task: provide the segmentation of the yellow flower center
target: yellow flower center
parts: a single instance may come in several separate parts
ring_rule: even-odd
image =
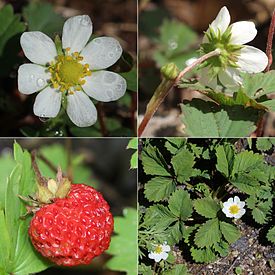
[[[50,80],[52,84],[53,88],[58,89],[62,92],[67,91],[70,93],[74,93],[74,91],[79,91],[83,88],[80,86],[85,84],[85,77],[92,75],[88,64],[83,64],[79,62],[83,60],[83,57],[77,52],[72,53],[74,54],[69,55],[70,48],[66,48],[64,56],[63,54],[56,56],[56,61],[51,63],[48,69],[51,74],[51,78]]]
[[[155,253],[159,254],[163,252],[162,247],[163,246],[158,245],[155,250]]]
[[[234,215],[238,213],[240,209],[238,205],[233,205],[229,207],[229,212]]]

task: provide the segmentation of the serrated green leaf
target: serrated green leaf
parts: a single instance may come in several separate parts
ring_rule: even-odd
[[[217,243],[213,245],[213,249],[219,253],[220,255],[220,256],[224,257],[228,255],[229,245],[227,242],[223,241],[219,242],[221,243]]]
[[[216,148],[216,152],[217,162],[216,167],[218,171],[222,173],[225,177],[228,177],[231,172],[233,164],[234,158],[234,151],[233,147],[229,144],[224,144],[226,145],[221,145],[217,147]]]
[[[170,176],[167,165],[162,155],[157,148],[149,144],[147,147],[143,149],[141,156],[144,172],[149,175],[166,176]]]
[[[271,99],[273,100],[268,100],[260,103],[263,105],[266,106],[269,110],[271,112],[275,112],[275,99]]]
[[[168,198],[173,191],[175,191],[176,186],[172,178],[160,177],[156,177],[154,178],[153,178],[145,184],[145,189],[144,193],[146,198],[150,201],[158,202],[159,201]]]
[[[260,224],[264,224],[267,220],[267,219],[272,207],[272,199],[271,197],[267,200],[263,201],[259,201],[256,205],[252,210],[252,215],[255,221]]]
[[[200,263],[206,263],[213,262],[215,261],[217,257],[214,252],[213,252],[211,248],[197,249],[196,249],[193,247],[190,249],[192,257],[195,261],[195,262]]]
[[[269,140],[271,139],[265,138],[260,138],[256,139],[256,146],[258,150],[263,151],[267,151],[271,149],[273,145],[271,141]]]
[[[172,225],[165,231],[167,236],[167,237],[166,241],[171,245],[173,245],[177,243],[182,239],[182,235],[180,222],[176,222],[176,223]]]
[[[188,150],[184,148],[177,153],[177,154],[172,157],[171,162],[173,166],[175,173],[176,177],[177,175],[177,180],[181,183],[182,183],[189,180],[193,173],[193,167],[195,163],[194,159],[195,159],[193,154]]]
[[[267,234],[267,238],[270,242],[275,243],[275,226],[273,226],[268,232]]]
[[[251,97],[254,98],[258,98],[264,95],[271,93],[273,93],[275,89],[275,71],[273,70],[270,71],[266,73],[248,74],[244,74],[243,79],[243,84],[245,92]]]
[[[163,275],[187,275],[189,274],[188,271],[187,267],[183,264],[178,264],[171,269],[167,271],[163,272]]]
[[[178,217],[182,220],[185,220],[189,218],[193,212],[192,201],[190,198],[190,196],[187,191],[186,191],[182,189],[178,189],[180,190],[176,190],[171,196],[168,201],[169,208],[172,213],[177,217]]]
[[[224,222],[220,222],[220,229],[225,239],[229,244],[233,243],[239,239],[241,235],[240,232],[237,227],[231,224]]]
[[[172,154],[176,154],[179,150],[182,146],[183,147],[186,142],[186,139],[180,138],[166,138],[167,141],[165,142],[165,146],[169,152],[170,151]]]
[[[126,208],[123,212],[123,217],[114,217],[114,224],[115,226],[114,230],[117,235],[112,237],[111,243],[107,253],[108,253],[114,256],[107,262],[106,267],[112,270],[124,271],[128,274],[137,274],[137,213],[136,209]],[[127,261],[124,260],[127,259]]]
[[[151,266],[148,266],[142,263],[142,265],[141,263],[138,267],[138,271],[139,273],[137,274],[148,275],[153,275],[153,271],[151,270]]]
[[[60,33],[61,32],[64,21],[64,19],[59,14],[55,13],[55,12],[52,5],[48,3],[47,3],[32,1],[29,5],[23,8],[23,15],[25,19],[28,24],[28,30],[31,31],[40,31],[47,34],[47,35],[52,36],[56,33]]]
[[[196,234],[195,235],[195,239],[194,239],[197,246],[201,248],[205,247],[209,247],[216,243],[220,242],[221,238],[221,233],[219,229],[219,222],[217,218],[209,220],[200,226]]]
[[[218,203],[211,198],[210,197],[208,198],[204,198],[195,200],[193,204],[195,209],[197,213],[207,218],[215,218],[217,215],[217,213],[220,209],[220,207]]]
[[[138,167],[138,152],[136,149],[136,152],[131,156],[130,165],[130,169],[137,169]]]
[[[241,106],[237,106],[229,107],[225,106],[221,107],[212,102],[199,99],[194,99],[191,101],[186,101],[185,104],[181,104],[182,115],[181,117],[182,121],[185,126],[184,132],[187,136],[198,137],[240,137],[249,136],[256,128],[256,123],[258,120],[258,111],[251,108],[245,109]]]
[[[155,227],[159,229],[163,228],[164,229],[165,229],[174,222],[177,221],[177,217],[171,212],[170,212],[168,208],[162,205],[158,204],[154,204],[154,205],[149,207],[146,211],[144,218],[144,222],[146,225],[147,226],[151,227]]]
[[[241,191],[247,194],[252,195],[256,193],[260,187],[260,184],[257,179],[256,179],[248,174],[244,174],[240,173],[239,175],[235,176],[235,178],[231,180],[230,179],[230,183],[234,185],[236,187]]]
[[[127,146],[127,149],[138,149],[138,138],[134,138],[130,139],[130,140]]]

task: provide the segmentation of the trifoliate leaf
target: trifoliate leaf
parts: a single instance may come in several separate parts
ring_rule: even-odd
[[[273,145],[270,139],[264,138],[260,138],[256,139],[256,146],[258,150],[263,151],[267,151],[271,149]]]
[[[177,175],[177,180],[181,183],[182,183],[189,180],[193,173],[194,159],[194,155],[188,150],[184,148],[177,153],[177,154],[173,156],[171,162],[173,166],[175,173],[176,177]]]
[[[218,203],[211,198],[201,198],[203,199],[199,199],[195,200],[193,204],[195,209],[197,213],[207,218],[215,218],[217,215],[217,213],[220,209],[220,207]]]
[[[107,262],[106,267],[112,270],[124,271],[128,274],[137,274],[137,213],[136,209],[126,208],[123,212],[123,217],[114,217],[114,231],[117,235],[113,236],[111,242],[110,246],[107,252],[114,256]],[[127,259],[127,261],[124,260]]]
[[[64,20],[61,16],[54,11],[52,5],[48,3],[38,2],[32,1],[29,5],[23,8],[23,15],[25,19],[28,24],[28,30],[31,31],[40,31],[47,34],[47,35],[52,36],[56,33],[61,33]]]
[[[234,150],[232,146],[233,145],[227,144],[223,145],[221,145],[216,147],[216,152],[217,162],[216,167],[218,171],[222,173],[225,177],[228,177],[231,171],[233,165],[234,157]]]
[[[171,212],[182,220],[185,220],[189,218],[187,217],[190,217],[193,211],[192,205],[192,201],[188,192],[184,190],[180,189],[178,190],[176,190],[171,196],[168,201],[169,208]]]
[[[176,265],[171,269],[162,273],[164,275],[187,275],[189,274],[188,271],[187,267],[183,264],[178,264]]]
[[[207,222],[200,226],[196,234],[195,235],[195,242],[197,246],[201,248],[205,247],[209,247],[213,245],[214,244],[219,242],[221,238],[221,233],[219,227],[219,222],[217,218],[209,220]]]
[[[192,257],[193,258],[195,262],[200,263],[206,263],[213,262],[215,261],[217,257],[214,252],[213,252],[211,248],[197,249],[196,249],[193,247],[190,249]]]
[[[144,193],[146,198],[150,201],[154,201],[157,202],[164,199],[168,198],[173,191],[175,191],[176,186],[172,178],[164,177],[157,177],[153,178],[145,184],[145,189]]]
[[[184,132],[187,136],[198,137],[238,137],[249,136],[256,128],[256,124],[258,120],[258,111],[251,109],[245,109],[241,106],[235,106],[231,107],[223,106],[218,106],[214,103],[209,101],[204,101],[200,99],[194,99],[191,101],[186,101],[185,104],[181,104],[182,115],[181,118],[185,127]]]
[[[275,226],[274,226],[268,231],[267,235],[267,239],[271,242],[275,244]]]
[[[149,207],[146,211],[144,218],[144,223],[149,227],[154,227],[160,229],[162,228],[165,229],[171,224],[176,221],[177,221],[177,217],[171,212],[170,212],[168,208],[160,204],[153,204],[155,205]]]
[[[233,243],[239,239],[241,235],[240,232],[237,227],[231,224],[224,222],[220,222],[220,229],[225,239],[229,244]]]
[[[168,167],[162,155],[157,148],[149,144],[149,145],[144,148],[142,152],[141,156],[144,172],[149,175],[167,176],[171,176],[168,170]]]

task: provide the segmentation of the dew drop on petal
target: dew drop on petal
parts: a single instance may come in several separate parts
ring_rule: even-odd
[[[35,79],[35,77],[32,73],[32,75],[29,76],[31,77],[29,77],[31,81]]]
[[[43,79],[39,78],[37,81],[37,85],[40,87],[44,86],[45,82]]]
[[[88,17],[85,17],[81,18],[81,19],[80,23],[84,26],[88,26],[89,25],[89,21]]]

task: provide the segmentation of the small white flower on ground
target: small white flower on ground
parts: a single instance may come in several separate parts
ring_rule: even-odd
[[[243,45],[253,40],[257,34],[254,22],[244,21],[237,22],[229,25],[231,20],[229,12],[227,8],[223,7],[218,14],[215,20],[210,25],[204,36],[202,45],[201,46],[201,52],[203,55],[212,51],[219,49],[222,53],[218,56],[213,57],[204,62],[205,66],[200,73],[201,77],[200,82],[214,89],[215,89],[220,82],[224,86],[238,86],[242,84],[241,72],[250,73],[257,73],[263,71],[266,67],[268,63],[268,57],[264,52],[254,47],[245,45]]]
[[[116,62],[120,57],[122,53],[122,49],[119,43],[116,39],[109,37],[97,37],[87,44],[92,33],[93,28],[91,18],[87,15],[70,17],[65,23],[63,27],[62,40],[62,49],[58,50],[54,42],[46,35],[38,31],[28,32],[24,32],[21,37],[20,42],[25,55],[33,64],[24,64],[19,67],[18,74],[18,88],[20,92],[27,95],[32,93],[39,92],[35,99],[34,108],[34,114],[40,117],[52,118],[57,116],[61,107],[61,101],[66,107],[66,111],[69,117],[74,124],[80,127],[87,127],[93,125],[97,119],[97,111],[89,96],[99,101],[106,102],[117,100],[125,94],[126,88],[126,81],[118,74],[105,70]]]
[[[228,201],[224,202],[223,204],[223,208],[222,210],[226,216],[226,217],[238,219],[242,217],[245,213],[246,212],[244,208],[245,206],[245,202],[241,201],[240,200],[238,196],[233,197],[235,198],[229,198]]]
[[[166,260],[168,257],[168,252],[171,250],[169,245],[167,245],[167,242],[165,242],[161,245],[158,245],[156,246],[154,251],[151,251],[148,255],[149,258],[154,260],[156,262],[160,262],[162,260]]]

